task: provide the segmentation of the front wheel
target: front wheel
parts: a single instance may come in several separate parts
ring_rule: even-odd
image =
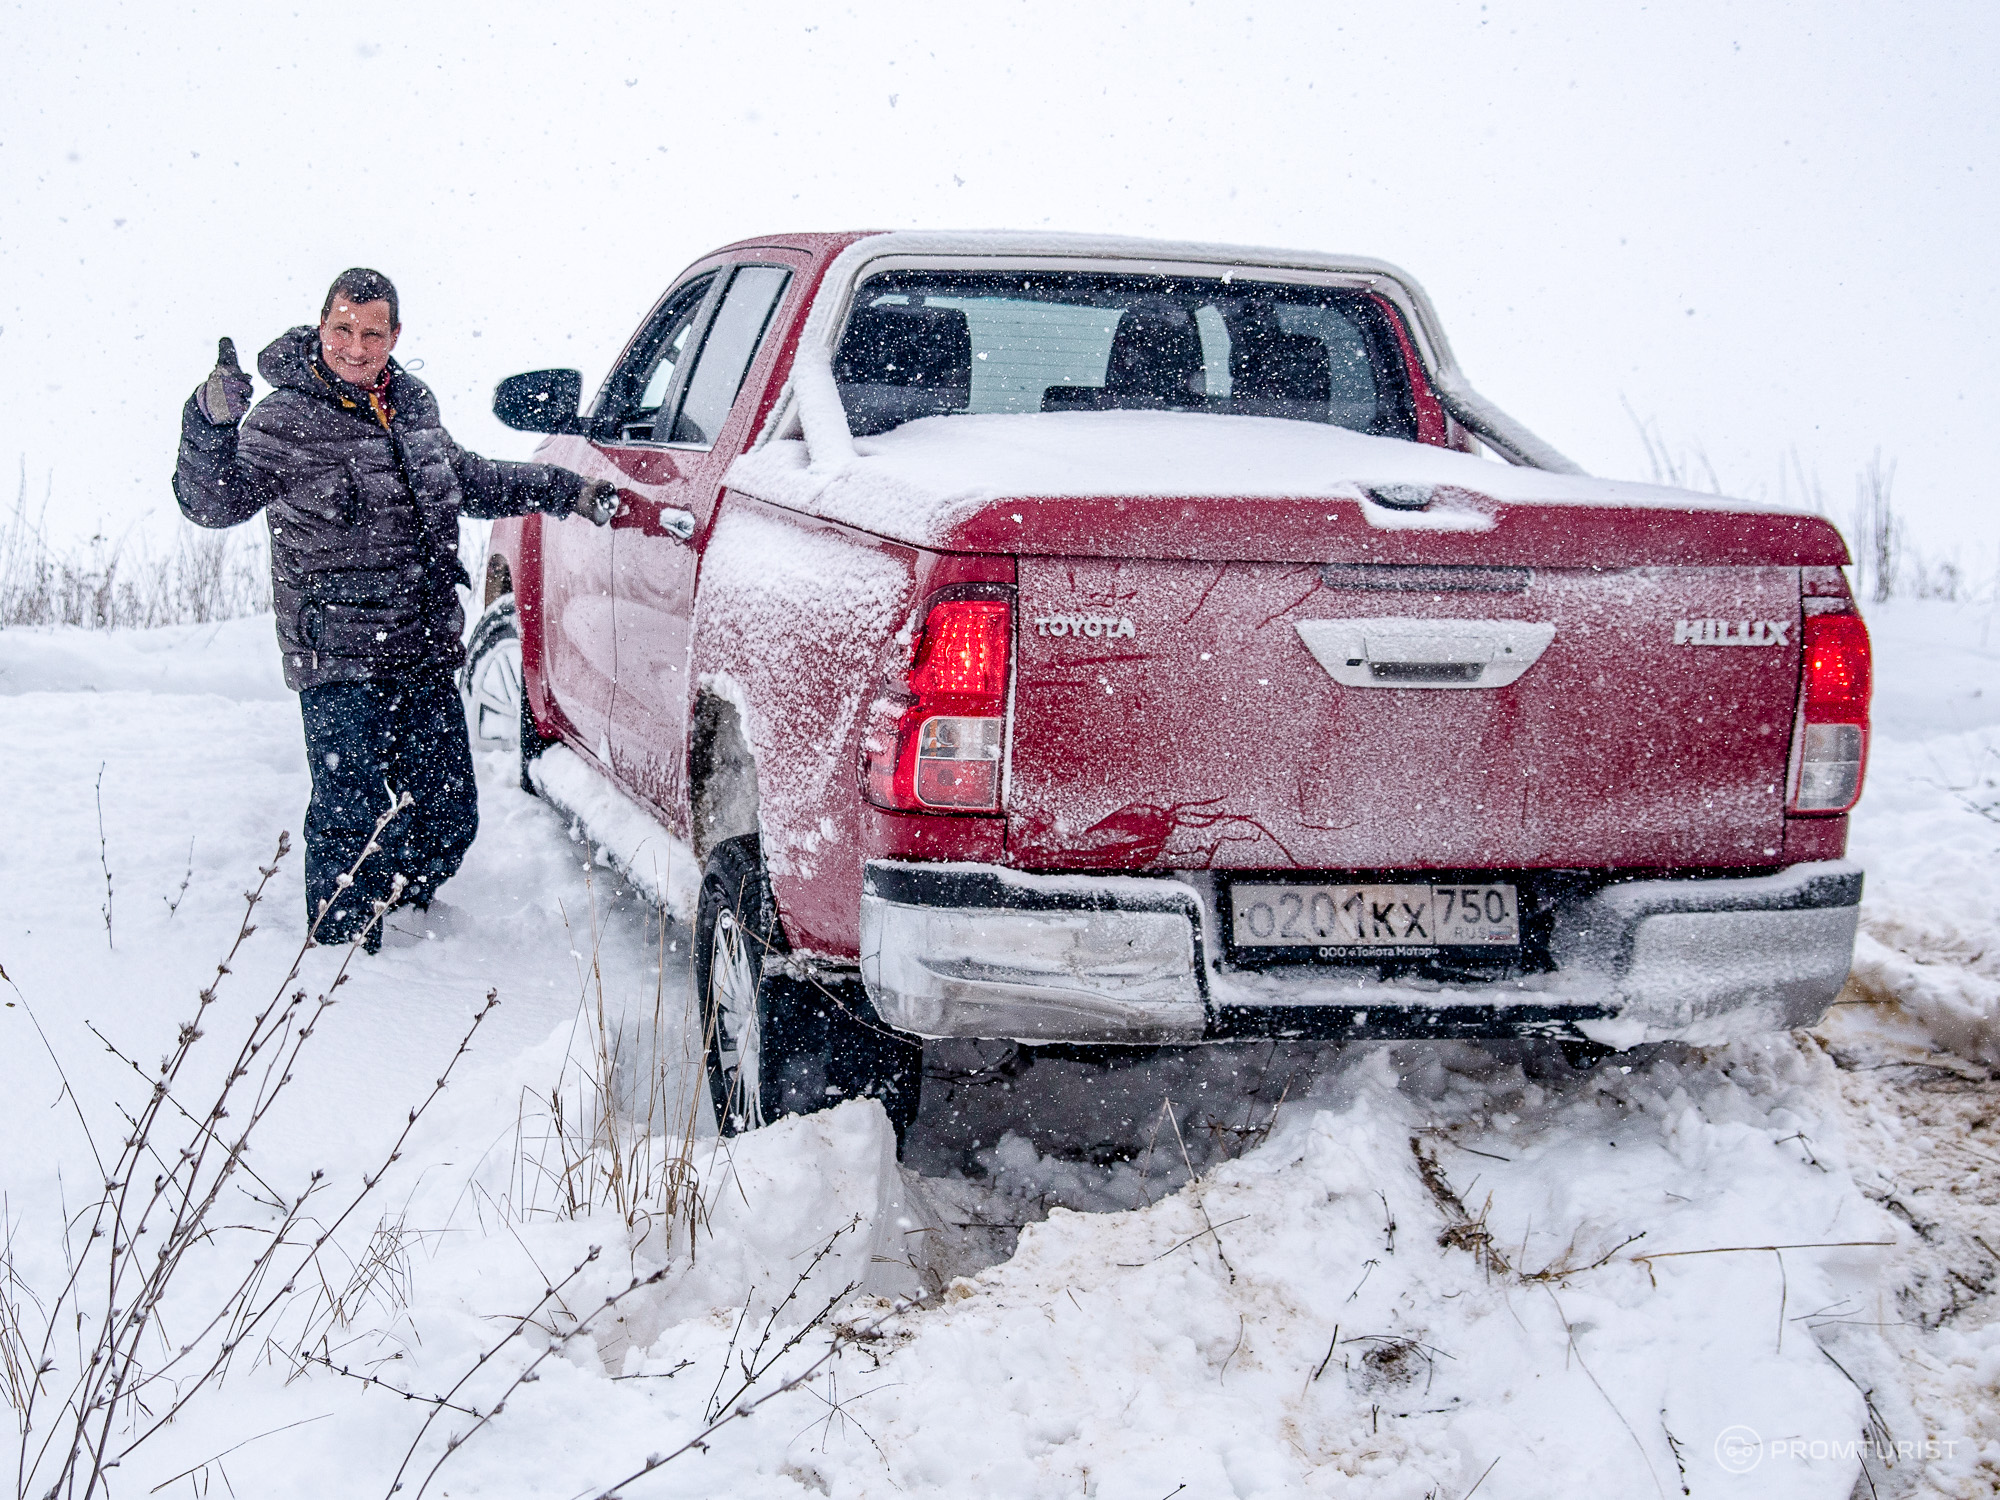
[[[472,743],[480,749],[512,749],[519,740],[524,693],[521,641],[515,599],[507,594],[490,605],[476,623],[467,645],[467,658],[461,673],[461,688],[466,701]]]
[[[706,1067],[720,1133],[733,1136],[782,1117],[829,1108],[846,1098],[865,1095],[882,1101],[900,1145],[917,1112],[921,1077],[921,1044],[882,1025],[857,984],[802,979],[784,971],[786,944],[754,834],[719,843],[707,861],[696,917],[695,982],[701,1001]]]
[[[467,645],[467,659],[458,679],[466,704],[472,745],[480,749],[519,749],[521,790],[537,796],[528,765],[555,741],[541,736],[527,702],[518,612],[514,596],[504,595],[487,608],[475,625]]]

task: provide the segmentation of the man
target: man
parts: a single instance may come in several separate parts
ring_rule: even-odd
[[[466,721],[452,675],[464,658],[458,585],[470,585],[457,553],[459,517],[492,518],[537,511],[608,524],[617,506],[615,486],[549,465],[491,461],[461,449],[442,427],[432,392],[390,358],[401,330],[394,285],[378,272],[355,267],[334,280],[317,325],[290,329],[259,354],[259,370],[275,389],[251,410],[252,385],[227,338],[220,341],[217,366],[185,404],[174,490],[183,512],[199,525],[226,528],[265,510],[270,531],[274,608],[286,683],[299,693],[313,790],[305,824],[307,921],[311,939],[324,944],[364,935],[369,952],[381,943],[374,903],[389,901],[397,874],[407,882],[401,899],[424,909],[460,863],[477,830],[477,803]],[[344,877],[361,857],[377,819],[402,792],[413,798],[348,885]]]

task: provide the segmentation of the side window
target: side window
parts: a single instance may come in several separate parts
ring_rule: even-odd
[[[676,376],[685,367],[687,351],[715,276],[704,275],[676,292],[662,309],[614,382],[598,431],[605,439],[622,442],[664,442],[666,434],[659,430],[661,408],[672,399]]]
[[[689,307],[684,316],[675,321],[642,392],[633,418],[634,422],[643,421],[650,428],[671,389],[674,375],[682,364],[693,330],[697,307]]]
[[[669,440],[678,443],[712,445],[728,415],[790,277],[788,269],[765,266],[745,266],[736,270],[702,343]]]

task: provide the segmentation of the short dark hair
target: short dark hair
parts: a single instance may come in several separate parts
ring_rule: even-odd
[[[325,322],[337,297],[345,297],[349,302],[357,305],[380,300],[388,301],[392,329],[400,329],[399,298],[393,283],[383,273],[367,268],[355,267],[342,272],[330,286],[323,304],[320,321]]]

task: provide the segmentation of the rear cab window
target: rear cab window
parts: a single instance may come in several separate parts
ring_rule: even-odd
[[[1394,315],[1376,296],[1363,290],[1235,279],[1048,270],[888,270],[861,285],[833,366],[853,433],[872,436],[921,417],[1105,410],[1162,410],[1328,423],[1371,434],[1416,440],[1418,419]]]

